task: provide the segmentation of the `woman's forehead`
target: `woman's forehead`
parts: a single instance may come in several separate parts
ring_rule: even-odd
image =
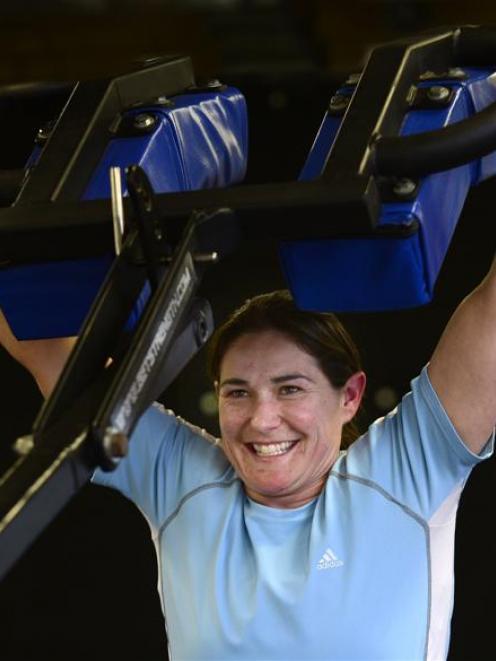
[[[225,353],[220,366],[222,376],[227,372],[242,370],[246,371],[255,369],[270,372],[277,371],[281,369],[293,371],[296,366],[310,370],[316,370],[321,371],[314,357],[304,350],[293,340],[279,331],[268,330],[266,331],[245,333],[236,339],[228,348]]]

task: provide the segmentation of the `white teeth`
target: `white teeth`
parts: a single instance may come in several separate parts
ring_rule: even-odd
[[[287,452],[295,443],[297,441],[293,441],[289,442],[285,442],[274,444],[252,444],[255,451],[257,455],[266,456],[271,456],[283,454]]]

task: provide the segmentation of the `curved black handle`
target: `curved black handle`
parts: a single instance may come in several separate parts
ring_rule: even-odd
[[[372,169],[377,175],[394,176],[419,177],[457,167],[483,157],[496,150],[496,102],[474,115],[450,126],[409,136],[378,136],[371,146]],[[452,52],[450,60],[445,63],[449,66],[491,66],[496,60],[496,28],[488,26],[459,26],[451,29]],[[426,32],[435,35],[436,29]]]
[[[408,136],[388,137],[379,137],[373,144],[373,169],[376,174],[415,177],[427,175],[460,166],[487,155],[496,149],[496,101],[469,118],[443,128]]]

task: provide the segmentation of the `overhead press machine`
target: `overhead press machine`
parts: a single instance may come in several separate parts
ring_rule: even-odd
[[[496,168],[496,31],[465,26],[434,32],[375,48],[362,74],[353,76],[333,95],[298,182],[238,187],[246,168],[247,123],[245,102],[240,92],[214,81],[202,87],[196,85],[188,58],[174,58],[152,62],[121,77],[69,86],[62,111],[37,142],[23,172],[3,173],[11,203],[0,210],[0,305],[19,339],[79,334],[79,339],[53,393],[40,412],[30,435],[17,441],[18,460],[0,480],[0,574],[4,573],[89,477],[97,465],[111,471],[123,457],[137,419],[209,337],[214,325],[209,304],[201,296],[201,274],[244,241],[277,240],[282,267],[297,304],[306,309],[344,311],[388,310],[425,304],[432,298],[434,285],[469,188],[493,174]]]

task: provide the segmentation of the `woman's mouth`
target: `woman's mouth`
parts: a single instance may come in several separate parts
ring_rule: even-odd
[[[277,443],[267,444],[258,444],[254,443],[250,444],[257,456],[266,457],[281,455],[285,454],[299,441],[295,440],[296,441],[290,441]]]

